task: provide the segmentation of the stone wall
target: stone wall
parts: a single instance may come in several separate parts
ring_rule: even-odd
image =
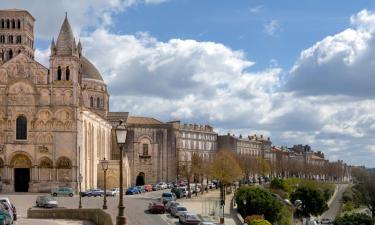
[[[94,224],[101,225],[113,225],[113,223],[110,215],[102,210],[100,209],[34,209],[30,208],[27,212],[27,216],[28,218],[51,219],[66,219],[85,220],[93,222]]]

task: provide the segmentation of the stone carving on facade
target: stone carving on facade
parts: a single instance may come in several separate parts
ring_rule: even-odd
[[[41,146],[39,146],[39,152],[42,153],[48,153],[49,151],[48,147],[47,147],[43,145]]]
[[[11,166],[13,166],[15,168],[30,168],[32,166],[30,161],[28,157],[22,154],[21,154],[14,156],[14,157],[11,161]]]
[[[5,145],[1,144],[0,145],[0,154],[4,154],[5,150]]]

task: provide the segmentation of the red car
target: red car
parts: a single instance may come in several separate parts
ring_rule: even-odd
[[[150,202],[149,205],[149,212],[153,214],[155,213],[159,213],[164,214],[165,212],[165,207],[163,203],[161,202]]]
[[[152,192],[153,190],[152,185],[150,184],[146,184],[145,186],[144,184],[144,189],[148,192]]]

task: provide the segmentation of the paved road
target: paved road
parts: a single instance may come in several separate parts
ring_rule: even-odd
[[[149,214],[147,211],[148,203],[153,199],[161,197],[162,190],[157,192],[143,193],[145,194],[124,197],[125,208],[125,214],[129,224],[136,225],[175,225],[174,221],[170,220],[167,215],[159,215]],[[20,219],[18,225],[30,224],[25,219],[27,215],[27,209],[34,206],[36,197],[41,194],[23,193],[25,194],[6,194],[1,196],[9,197],[16,207]],[[103,197],[84,197],[82,200],[82,204],[84,208],[101,208],[103,203]],[[73,208],[78,208],[79,196],[72,197],[57,197],[60,207]],[[106,211],[111,214],[113,221],[115,221],[118,210],[117,208],[119,197],[107,197],[107,202],[108,208]],[[53,223],[45,223],[49,225]],[[61,224],[60,222],[55,224]]]
[[[337,193],[332,202],[329,208],[321,217],[322,218],[328,218],[334,220],[339,212],[342,206],[342,197],[343,193],[346,189],[348,186],[348,184],[338,184],[338,188]]]

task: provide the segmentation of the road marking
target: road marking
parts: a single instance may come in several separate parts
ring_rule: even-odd
[[[166,223],[167,221],[167,224],[171,225],[175,225],[175,221],[171,221],[166,215],[167,214],[163,214],[159,216],[163,219],[161,220],[164,220]]]

